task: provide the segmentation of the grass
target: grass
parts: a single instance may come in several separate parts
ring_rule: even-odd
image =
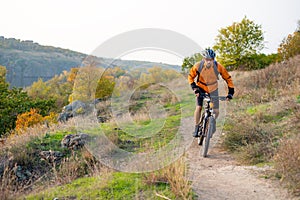
[[[161,199],[155,194],[158,193],[168,197],[172,199],[177,198],[172,192],[168,184],[164,184],[150,185],[144,182],[144,177],[140,174],[132,174],[119,172],[115,172],[106,177],[91,177],[81,178],[77,179],[71,183],[61,186],[54,187],[44,191],[34,194],[19,198],[21,199],[32,200],[41,199],[48,200],[56,198],[61,199]]]
[[[299,195],[300,195],[300,167],[299,169],[300,163],[300,135],[298,134],[293,137],[286,140],[282,140],[278,149],[277,148],[277,153],[275,157],[274,156],[275,163],[275,167],[277,171],[277,173],[281,174],[281,179],[285,184],[294,194]]]
[[[32,194],[25,197],[21,197],[20,199],[34,200],[39,199],[45,199],[64,198],[68,199],[75,198],[81,198],[96,199],[97,196],[99,192],[97,191],[102,188],[99,188],[99,185],[101,185],[101,181],[99,178],[95,177],[89,177],[85,178],[80,178],[76,180],[75,180],[71,183],[62,186],[54,187],[38,193],[36,194]]]
[[[139,153],[142,152],[147,152],[152,150],[156,150],[169,143],[174,137],[179,129],[181,116],[179,115],[172,115],[174,116],[169,116],[163,119],[153,119],[150,125],[147,121],[139,121],[139,125],[133,124],[126,125],[125,123],[126,127],[119,129],[120,125],[113,123],[107,123],[101,124],[100,130],[93,130],[98,133],[101,129],[109,139],[113,142],[120,148],[127,151]],[[145,125],[141,125],[144,123]]]

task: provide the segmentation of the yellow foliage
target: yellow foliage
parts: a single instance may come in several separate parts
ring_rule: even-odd
[[[79,70],[79,68],[71,68],[70,73],[70,74],[67,79],[68,82],[74,83],[76,77]]]
[[[49,115],[44,117],[43,120],[44,121],[48,123],[53,124],[57,123],[58,114],[53,112],[52,113],[51,111]]]

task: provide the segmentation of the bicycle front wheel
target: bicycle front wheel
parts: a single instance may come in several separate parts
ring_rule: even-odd
[[[204,130],[205,131],[204,136],[205,136],[204,138],[204,142],[203,140],[204,145],[202,147],[202,155],[203,157],[207,157],[208,150],[211,136],[212,135],[213,127],[213,118],[214,117],[210,116],[207,121],[206,124],[206,126]]]

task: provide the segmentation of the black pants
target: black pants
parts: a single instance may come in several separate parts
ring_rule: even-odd
[[[214,91],[213,91],[210,93],[209,93],[212,98],[212,102],[214,106],[214,109],[219,109],[219,97],[218,99],[219,94],[218,89]],[[202,108],[203,104],[203,98],[204,100],[203,96],[199,95],[200,96],[196,97],[196,104],[197,106],[201,106]],[[200,88],[200,92],[202,93],[206,93],[205,92],[204,90]]]

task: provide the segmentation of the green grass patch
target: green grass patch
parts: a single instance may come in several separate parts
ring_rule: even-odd
[[[33,147],[31,148],[37,148],[43,151],[48,150],[52,150],[57,151],[62,150],[61,145],[61,140],[66,136],[64,135],[72,134],[69,132],[57,132],[53,133],[46,133],[43,137],[39,138],[37,138],[26,145]]]
[[[246,113],[250,115],[253,115],[258,113],[259,112],[265,112],[270,106],[266,104],[258,104],[260,105],[250,106],[246,109]]]
[[[174,200],[175,196],[170,189],[169,184],[164,184],[150,185],[146,184],[141,174],[135,174],[119,172],[115,172],[110,176],[106,176],[105,178],[99,177],[92,177],[80,178],[72,182],[72,183],[47,189],[43,191],[20,198],[20,199],[33,200],[39,199],[48,200],[56,198],[61,199],[99,199],[103,200],[108,199],[161,199],[155,195],[155,192],[159,192],[159,193],[168,197]]]
[[[120,148],[127,151],[136,153],[145,152],[156,150],[164,146],[170,142],[176,135],[178,131],[180,124],[181,116],[179,115],[168,116],[168,117],[164,119],[154,119],[149,124],[148,122],[144,125],[140,125],[144,121],[141,121],[139,125],[133,124],[126,124],[126,127],[124,129],[113,123],[104,123],[100,125],[101,131],[114,143]],[[100,132],[100,130],[95,129],[94,132]]]
[[[76,180],[75,179],[72,183],[61,186],[59,186],[44,190],[44,191],[29,195],[25,197],[19,199],[33,200],[40,199],[47,200],[47,199],[51,200],[55,198],[62,199],[95,199],[100,198],[100,193],[103,186],[102,180],[98,177],[88,177],[86,178],[80,178]]]

